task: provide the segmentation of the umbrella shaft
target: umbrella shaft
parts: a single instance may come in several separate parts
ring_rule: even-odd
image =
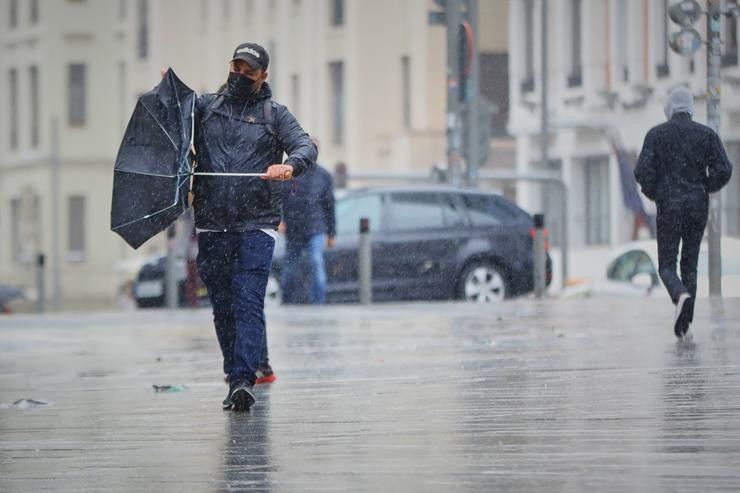
[[[267,175],[264,173],[228,173],[206,172],[198,172],[194,173],[190,173],[194,176],[224,176],[245,177],[263,177]]]

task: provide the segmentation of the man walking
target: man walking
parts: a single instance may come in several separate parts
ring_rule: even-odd
[[[334,248],[336,232],[334,191],[331,174],[317,163],[299,179],[283,186],[283,219],[286,235],[286,253],[281,282],[283,294],[283,304],[300,303],[302,262],[303,258],[307,257],[309,266],[308,301],[312,304],[322,304],[326,303],[327,279],[324,258],[324,247]],[[312,141],[318,146],[318,141],[313,137]]]
[[[281,214],[279,182],[301,175],[312,166],[317,156],[317,149],[291,113],[283,106],[272,101],[270,88],[266,81],[269,56],[263,47],[252,42],[238,45],[232,57],[230,72],[223,93],[202,95],[197,101],[195,119],[195,148],[198,173],[266,173],[263,178],[236,176],[196,176],[193,184],[194,196],[195,226],[198,233],[198,270],[207,288],[213,311],[215,328],[224,360],[223,367],[230,385],[229,393],[223,403],[224,409],[247,411],[255,401],[251,390],[258,378],[271,371],[268,362],[264,302],[277,229]],[[289,156],[281,165],[284,151]]]
[[[657,204],[657,234],[659,274],[676,308],[674,320],[674,334],[680,338],[684,338],[693,320],[697,283],[697,266],[700,247],[708,216],[709,194],[719,191],[731,178],[732,168],[719,136],[709,128],[692,121],[694,110],[693,96],[686,87],[678,87],[671,92],[664,109],[668,121],[651,129],[646,136],[634,174],[645,195]],[[680,278],[676,267],[681,242]]]

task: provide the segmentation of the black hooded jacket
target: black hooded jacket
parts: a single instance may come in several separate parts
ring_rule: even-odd
[[[642,193],[662,207],[674,204],[682,204],[685,198],[719,191],[730,179],[732,172],[732,165],[729,161],[719,136],[708,127],[693,121],[688,113],[681,112],[673,115],[670,120],[653,128],[647,134],[634,173],[636,180],[641,185]]]
[[[258,95],[247,101],[239,101],[227,94],[206,94],[197,99],[195,113],[195,132],[196,172],[263,173],[272,164],[281,163],[284,152],[288,154],[285,164],[293,165],[293,176],[299,176],[316,162],[317,149],[308,135],[285,106],[271,102],[273,116],[269,121],[264,117],[265,101],[272,97],[269,85],[264,83]],[[263,180],[257,177],[195,176],[193,186],[196,229],[237,232],[259,229],[276,229],[281,219],[281,191],[279,182]]]

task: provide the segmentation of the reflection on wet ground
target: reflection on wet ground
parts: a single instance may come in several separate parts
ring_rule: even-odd
[[[670,325],[672,308],[661,300],[594,300],[537,302],[520,300],[493,307],[454,304],[276,309],[268,312],[269,342],[278,382],[257,388],[257,403],[248,415],[221,411],[220,404],[226,392],[208,311],[0,318],[0,491],[56,489],[232,491],[248,490],[423,491],[431,490],[662,491],[740,491],[740,300],[726,300],[723,310],[699,303],[692,343],[675,343]],[[183,386],[184,392],[155,394],[152,384]],[[12,406],[21,398],[47,402],[45,406]]]

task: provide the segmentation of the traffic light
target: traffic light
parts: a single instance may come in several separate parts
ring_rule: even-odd
[[[672,33],[669,38],[669,45],[673,51],[684,56],[688,56],[698,51],[702,45],[702,40],[700,34],[692,27],[699,19],[703,14],[700,4],[695,0],[683,0],[670,6],[668,10],[668,15],[671,20],[683,28],[678,32]]]

